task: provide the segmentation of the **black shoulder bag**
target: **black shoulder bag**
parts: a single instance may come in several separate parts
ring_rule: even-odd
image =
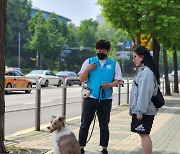
[[[158,88],[157,95],[153,96],[152,96],[151,100],[154,104],[156,108],[161,108],[165,103],[165,101],[163,95],[160,90],[158,86]]]
[[[160,90],[159,85],[158,88],[157,95],[153,96],[152,96],[151,100],[156,108],[161,108],[165,103],[165,101],[163,95]],[[138,87],[138,85],[134,80],[135,85]]]

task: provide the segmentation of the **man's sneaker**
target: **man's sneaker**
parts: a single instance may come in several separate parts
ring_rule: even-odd
[[[108,151],[105,149],[104,149],[100,152],[103,154],[108,154]]]
[[[85,152],[86,151],[82,148],[81,150],[81,154],[84,154]]]

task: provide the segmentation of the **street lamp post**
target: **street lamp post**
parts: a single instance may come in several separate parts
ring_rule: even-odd
[[[38,70],[39,63],[38,65],[39,54],[38,56],[38,51],[37,49],[36,58],[36,67]]]
[[[20,44],[21,46],[20,41],[20,36],[21,38],[20,33],[18,33],[18,66],[20,69]]]

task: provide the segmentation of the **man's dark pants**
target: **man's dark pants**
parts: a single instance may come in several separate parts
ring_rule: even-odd
[[[81,124],[79,132],[79,142],[80,146],[86,146],[86,142],[90,125],[94,117],[96,110],[97,112],[97,116],[99,121],[100,133],[100,146],[106,147],[108,146],[109,138],[109,129],[110,113],[112,105],[112,99],[104,100],[99,101],[98,99],[91,98],[87,97],[89,98],[85,98],[83,102],[83,108],[81,120]]]

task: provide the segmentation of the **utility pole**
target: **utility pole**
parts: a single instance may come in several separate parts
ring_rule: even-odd
[[[20,44],[21,46],[20,41],[20,33],[18,33],[18,66],[20,69]]]
[[[38,64],[39,66],[38,62],[39,64],[38,60],[39,58],[38,51],[37,49],[36,58],[36,67],[38,70]]]

